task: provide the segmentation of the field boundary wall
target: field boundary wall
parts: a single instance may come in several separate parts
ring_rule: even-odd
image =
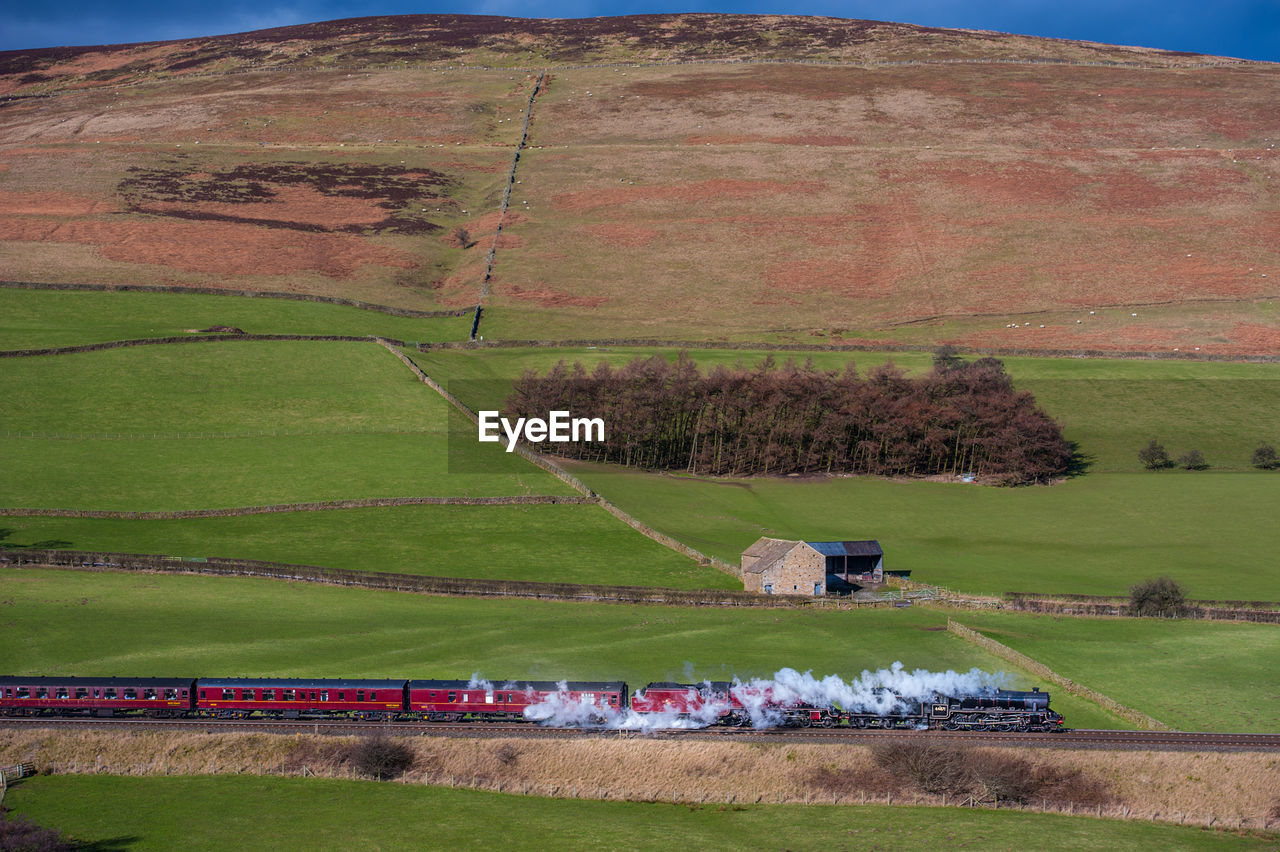
[[[1087,617],[1129,617],[1129,600],[1125,598],[1081,595],[1048,596],[1029,593],[1007,593],[1000,608],[1035,613]],[[1237,621],[1280,624],[1280,603],[1260,601],[1230,601],[1190,600],[1177,617],[1188,619]]]
[[[1095,703],[1124,720],[1143,729],[1165,731],[1174,730],[1167,725],[1141,712],[1128,707],[1097,691],[1081,685],[1057,673],[1044,664],[948,617],[947,631],[987,651],[1000,658],[1035,674],[1062,688],[1067,692]]]
[[[33,357],[52,355],[72,354],[142,346],[235,341],[338,342],[368,342],[374,338],[367,336],[333,335],[312,335],[216,333],[205,336],[175,336],[156,338],[144,338],[38,349],[29,349],[0,351],[0,358]],[[391,341],[398,345],[411,345],[403,341]]]
[[[938,344],[908,344],[887,342],[826,344],[749,341],[697,341],[642,338],[598,338],[594,339],[546,339],[465,341],[418,343],[419,350],[489,348],[589,348],[605,346],[699,350],[739,350],[771,352],[934,352]],[[1010,357],[1078,358],[1101,358],[1119,360],[1152,360],[1274,363],[1280,362],[1280,355],[1258,355],[1196,352],[1144,351],[1085,349],[1073,350],[1012,347],[975,347],[955,346],[958,353]]]
[[[487,497],[423,497],[377,498],[211,509],[164,511],[142,511],[81,510],[48,508],[0,508],[0,516],[15,517],[47,517],[138,520],[171,520],[241,516],[268,514],[425,505],[476,506],[528,505],[595,505],[595,500],[580,496],[530,495],[512,495]]]
[[[459,597],[496,597],[607,603],[726,607],[844,609],[892,606],[890,602],[841,600],[837,602],[818,598],[755,594],[736,590],[680,589],[443,577],[428,575],[369,572],[260,561],[211,557],[196,559],[154,555],[16,548],[0,550],[0,565],[63,568],[102,572],[106,571],[248,577]]]
[[[740,580],[741,575],[738,567],[700,552],[650,527],[617,507],[595,492],[561,466],[528,447],[523,441],[515,445],[515,452],[549,473],[599,505],[612,515],[648,538],[704,565],[708,565]],[[422,381],[442,396],[472,422],[478,424],[477,414],[432,378],[390,341],[378,338],[378,342],[399,359]]]
[[[173,293],[195,295],[211,295],[303,301],[351,307],[395,316],[413,318],[432,318],[461,317],[473,312],[475,306],[456,309],[429,311],[401,308],[336,297],[331,297],[301,293],[241,290],[209,287],[94,283],[57,283],[0,281],[0,288],[61,291]]]
[[[521,134],[516,145],[499,209],[499,216],[492,242],[486,256],[486,264],[470,334],[471,341],[477,339],[483,304],[490,293],[490,285],[499,242],[507,217],[511,195],[515,182],[521,155],[527,145],[528,134],[535,100],[543,85],[546,71],[540,71],[531,91],[524,113]]]

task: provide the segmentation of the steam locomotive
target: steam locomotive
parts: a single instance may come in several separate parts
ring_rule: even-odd
[[[471,680],[327,679],[44,677],[0,677],[0,715],[240,719],[344,719],[433,722],[516,721],[568,727],[645,728],[723,726],[973,730],[978,731],[1062,731],[1064,718],[1049,707],[1050,694],[1039,691],[988,690],[978,695],[958,698],[935,694],[921,701],[882,688],[874,689],[871,701],[844,708],[831,701],[807,701],[778,686],[733,683],[724,681],[695,683],[654,682],[631,695],[625,682],[509,681],[500,684]]]

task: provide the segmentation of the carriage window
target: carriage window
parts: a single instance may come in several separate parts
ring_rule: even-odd
[[[341,691],[340,690],[337,694],[337,700],[341,701],[345,699],[345,692]]]
[[[295,690],[289,689],[283,689],[282,692],[282,701],[295,701]]]
[[[448,692],[448,702],[452,703],[457,700],[457,696],[456,692]]]
[[[270,689],[263,689],[261,695],[261,701],[270,701],[274,700],[274,690]]]
[[[20,699],[30,697],[30,691],[28,687],[18,687],[16,697]]]
[[[363,702],[365,699],[363,690],[357,690],[356,695],[356,702]]]
[[[234,689],[224,688],[222,691],[222,700],[234,700]]]
[[[86,688],[77,688],[75,696],[78,699],[85,699],[89,697],[89,690]]]
[[[143,696],[144,700],[154,700],[157,696],[157,691],[153,688],[145,688]]]
[[[368,695],[368,701],[376,701],[377,693],[371,690]]]
[[[242,700],[249,701],[254,700],[254,690],[251,688],[245,688],[241,690],[241,696]]]
[[[136,700],[137,696],[136,689],[128,688],[123,691],[122,697],[127,700]]]
[[[68,690],[65,688],[57,688],[55,697],[59,699],[66,699],[69,697]]]
[[[317,700],[317,693],[315,692],[311,692],[310,695],[310,699],[313,701]]]
[[[48,697],[48,692],[47,688],[43,687],[38,687],[36,693],[36,698],[43,699]]]
[[[107,688],[105,691],[105,699],[115,699],[117,696],[117,691],[113,688]]]
[[[617,706],[620,698],[616,695],[611,695],[609,701],[611,705]]]
[[[329,702],[329,692],[326,690],[319,692],[320,697],[319,701],[325,702]]]
[[[177,690],[172,688],[166,688],[164,691],[164,698],[168,700],[172,699],[176,699],[177,695]]]

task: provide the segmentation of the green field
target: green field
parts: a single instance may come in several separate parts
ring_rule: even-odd
[[[467,339],[472,317],[407,318],[347,306],[276,299],[173,293],[110,292],[79,292],[11,289],[0,287],[0,350],[35,349],[134,339],[191,335],[191,331],[217,326],[234,327],[251,334],[281,334],[358,336],[373,335],[414,342],[432,342]]]
[[[7,362],[0,376],[0,396],[8,402],[0,419],[5,469],[0,476],[0,506],[127,510],[171,510],[394,496],[471,496],[534,493],[569,494],[568,487],[524,461],[487,444],[448,442],[448,419],[461,416],[380,346],[372,343],[231,342],[200,346],[172,345],[20,359]]]
[[[1268,364],[1009,358],[1005,362],[1017,385],[1031,390],[1080,448],[1087,474],[1051,487],[1001,489],[868,478],[807,478],[719,480],[574,464],[572,469],[592,487],[643,521],[705,552],[733,562],[759,535],[811,539],[877,538],[885,548],[890,568],[911,569],[916,579],[968,591],[998,594],[1008,591],[1072,592],[1120,594],[1145,577],[1169,574],[1185,584],[1193,597],[1280,599],[1280,576],[1273,555],[1280,546],[1280,531],[1271,520],[1280,510],[1280,474],[1252,470],[1247,462],[1257,444],[1274,440],[1274,412],[1280,409],[1280,367]],[[594,366],[602,357],[617,365],[653,350],[509,349],[486,351],[437,350],[412,355],[431,375],[448,380],[455,393],[474,406],[500,406],[511,380],[530,368],[543,372],[560,360]],[[1155,436],[1175,454],[1196,446],[1214,467],[1199,472],[1141,470],[1136,451]],[[824,353],[779,353],[777,360],[810,358],[820,367],[837,368],[852,358],[862,371],[891,358],[909,371],[927,368],[928,353]],[[701,365],[758,363],[763,353],[732,350],[696,350],[690,353]]]
[[[238,850],[271,850],[292,847],[320,850],[474,849],[497,844],[508,850],[671,849],[676,837],[680,846],[752,850],[771,848],[804,850],[956,848],[1109,850],[1121,848],[1274,849],[1273,838],[1170,825],[1022,812],[912,807],[788,805],[690,805],[550,799],[465,790],[326,779],[219,777],[128,778],[104,776],[62,776],[33,778],[12,789],[5,802],[15,813],[102,849],[159,850],[224,850],[230,837]]]
[[[570,468],[592,487],[641,520],[709,554],[734,561],[759,536],[812,540],[875,538],[882,543],[888,569],[910,569],[914,580],[971,592],[997,595],[1011,591],[1126,595],[1131,585],[1148,577],[1169,575],[1183,584],[1191,598],[1280,600],[1280,569],[1273,556],[1280,547],[1280,528],[1272,522],[1280,508],[1280,476],[1205,472],[1198,475],[1098,474],[1046,488],[1000,489],[931,482],[905,482],[868,478],[718,480],[611,470],[575,462]]]
[[[955,616],[960,622],[1042,662],[1060,674],[1091,687],[1130,707],[1139,707],[1161,721],[1181,730],[1247,731],[1280,731],[1280,679],[1276,677],[1275,661],[1280,658],[1280,626],[1217,622],[1119,619],[1039,618],[999,613],[961,613]],[[1243,702],[1235,699],[1241,694],[1253,697]]]
[[[457,577],[690,588],[742,588],[738,580],[649,540],[594,505],[523,505],[489,506],[423,505],[171,520],[0,517],[0,527],[10,532],[3,543],[25,545],[57,539],[61,548],[198,557],[218,556],[286,562],[363,571],[381,571]]]
[[[946,632],[946,613],[915,608],[824,611],[641,606],[435,597],[262,580],[180,576],[103,574],[47,569],[0,569],[7,628],[0,637],[0,671],[11,673],[184,676],[464,677],[476,672],[491,678],[623,680],[635,687],[652,681],[767,676],[784,667],[850,677],[900,661],[909,669],[1010,671],[1012,686],[1054,688]],[[1126,727],[1095,706],[1054,690],[1053,706],[1076,727]]]
[[[1040,406],[1063,425],[1065,438],[1077,443],[1088,473],[1143,472],[1136,453],[1153,438],[1161,439],[1173,457],[1193,448],[1200,449],[1215,470],[1249,471],[1252,452],[1262,442],[1280,446],[1280,429],[1275,424],[1275,412],[1280,411],[1280,364],[1010,357],[1002,359],[1017,386],[1033,392]],[[603,359],[616,366],[657,353],[673,359],[678,350],[625,347],[594,348],[447,350],[409,353],[432,377],[457,383],[454,392],[473,407],[502,407],[511,382],[530,369],[543,373],[562,360],[570,364],[579,361],[589,370]],[[928,369],[933,356],[927,352],[779,352],[772,353],[776,362],[811,360],[820,369],[841,369],[852,360],[861,372],[890,361],[911,373]],[[768,353],[757,350],[689,350],[689,354],[704,370],[717,365],[758,365]]]

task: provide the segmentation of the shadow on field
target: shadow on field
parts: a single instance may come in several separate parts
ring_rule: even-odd
[[[1071,454],[1064,474],[1065,478],[1070,479],[1085,475],[1097,459],[1083,452],[1078,442],[1068,440],[1067,444]]]

